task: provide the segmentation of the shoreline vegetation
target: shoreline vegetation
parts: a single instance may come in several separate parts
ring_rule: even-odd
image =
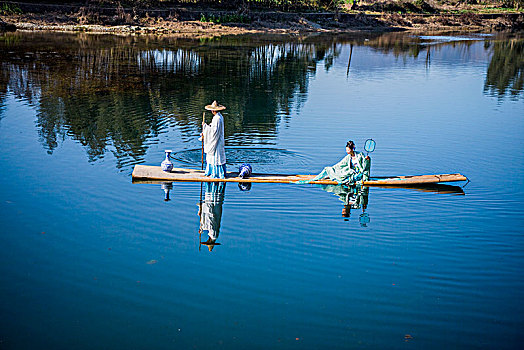
[[[375,1],[331,0],[131,0],[124,1],[110,0],[86,0],[78,2],[58,1],[32,1],[26,2],[0,1],[0,31],[35,30],[127,34],[150,34],[171,35],[195,38],[254,33],[291,34],[308,32],[339,33],[359,31],[399,31],[403,30],[424,31],[516,31],[524,30],[524,0],[463,0],[379,0]]]

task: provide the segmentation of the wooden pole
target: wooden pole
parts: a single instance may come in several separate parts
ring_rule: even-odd
[[[204,168],[204,163],[203,165],[204,157],[204,136],[202,135],[201,155],[201,170],[205,169]],[[204,124],[205,120],[205,112],[203,112],[203,119],[202,121]],[[202,128],[202,132],[203,134],[204,129],[203,125]]]
[[[203,187],[203,183],[201,183],[200,193],[199,208],[198,214],[199,216],[199,252],[201,248],[201,242],[202,224],[202,206],[203,202],[202,197]]]
[[[201,243],[202,223],[202,201],[203,183],[201,183],[200,193],[199,210],[199,252],[201,248]],[[204,168],[203,162],[204,158],[204,138],[203,131],[204,133],[204,128],[202,125],[202,135],[201,156],[201,170],[205,169]],[[203,113],[203,117],[202,121],[204,124],[205,120],[205,110]]]
[[[350,66],[352,55],[353,48],[353,44],[350,44],[350,51],[348,64],[347,69],[347,77],[349,74]]]

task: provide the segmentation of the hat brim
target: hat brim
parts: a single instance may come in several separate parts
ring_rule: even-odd
[[[219,111],[224,110],[227,108],[224,106],[220,105],[215,107],[211,105],[206,105],[205,108],[206,110],[213,111]]]

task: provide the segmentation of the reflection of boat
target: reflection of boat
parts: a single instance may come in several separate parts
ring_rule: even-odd
[[[316,175],[295,175],[273,174],[253,174],[248,178],[240,178],[236,172],[228,172],[226,179],[218,179],[205,177],[203,171],[194,169],[175,168],[170,172],[165,172],[158,166],[135,165],[132,175],[133,179],[142,180],[152,180],[194,182],[240,182],[263,183],[295,183],[301,180],[311,180]],[[363,183],[365,186],[399,186],[403,187],[424,184],[433,184],[446,182],[465,181],[469,180],[465,176],[458,174],[440,174],[405,176],[379,177],[373,177]],[[317,184],[336,185],[337,182],[329,180],[320,180],[311,182]]]
[[[409,185],[401,186],[402,188],[409,189],[413,189],[418,191],[427,192],[440,193],[444,194],[465,195],[465,193],[462,187],[444,184],[435,183],[433,184],[427,184]],[[382,188],[398,188],[398,186],[390,186],[385,185],[381,186],[375,186]]]

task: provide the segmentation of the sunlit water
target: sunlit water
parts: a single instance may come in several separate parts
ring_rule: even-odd
[[[0,296],[0,349],[130,349],[295,348],[299,349],[396,348],[440,349],[455,348],[517,349],[523,344],[524,250],[524,153],[523,40],[518,36],[380,34],[338,37],[255,37],[195,41],[136,37],[20,33],[0,35]],[[472,181],[463,188],[411,189],[372,188],[354,204],[349,217],[341,216],[347,192],[337,195],[314,185],[253,184],[249,191],[241,191],[236,184],[227,184],[224,192],[214,193],[197,183],[133,184],[130,175],[135,164],[160,164],[164,149],[172,149],[175,166],[200,168],[200,131],[203,107],[215,99],[226,105],[226,141],[229,171],[248,161],[256,172],[289,173],[316,173],[343,158],[345,141],[352,138],[360,149],[368,137],[378,142],[372,157],[372,174],[385,175],[463,172]],[[200,199],[220,220],[215,245],[210,245],[206,230],[200,236]],[[164,201],[168,189],[170,201]]]

